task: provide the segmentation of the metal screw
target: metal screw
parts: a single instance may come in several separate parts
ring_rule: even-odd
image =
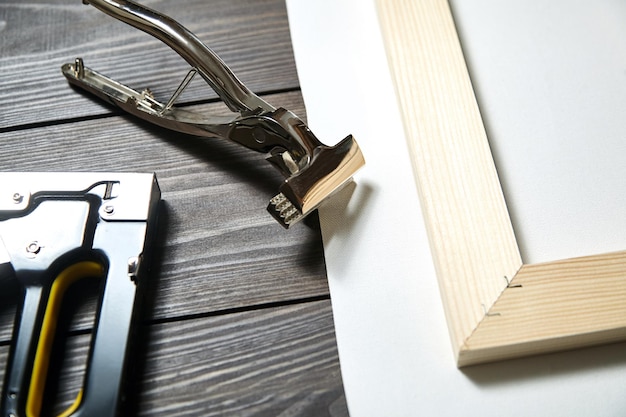
[[[114,213],[114,206],[108,205],[103,208],[104,212],[108,215],[110,215]]]
[[[252,135],[254,139],[257,143],[262,144],[266,141],[266,134],[263,128],[262,128],[258,126],[253,129],[252,134]]]
[[[13,194],[12,198],[15,204],[18,204],[22,202],[24,197],[23,195],[22,195],[18,192],[17,192]]]
[[[26,250],[28,253],[35,254],[39,253],[41,249],[41,246],[36,241],[32,241],[26,248]]]

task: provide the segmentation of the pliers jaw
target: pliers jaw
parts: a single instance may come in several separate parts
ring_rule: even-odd
[[[268,210],[284,227],[288,227],[310,214],[329,197],[335,193],[351,180],[352,176],[364,163],[358,144],[350,135],[333,147],[323,146],[316,148],[311,160],[299,171],[288,177],[280,187],[280,193],[270,200]]]
[[[224,138],[258,152],[266,153],[268,161],[282,173],[285,179],[277,195],[270,200],[268,210],[280,224],[287,228],[301,220],[311,213],[329,197],[343,187],[365,163],[361,150],[351,135],[334,146],[327,146],[320,142],[301,119],[286,109],[274,107],[250,91],[232,72],[220,58],[191,32],[167,16],[129,1],[115,0],[90,0],[86,2],[106,13],[159,39],[169,46],[190,64],[192,68],[168,102],[164,103],[158,102],[148,90],[139,92],[86,67],[80,58],[62,67],[62,71],[70,83],[77,86],[138,117],[162,127],[191,135]],[[211,117],[173,106],[176,99],[196,74],[200,75],[216,92],[234,114],[229,117]]]

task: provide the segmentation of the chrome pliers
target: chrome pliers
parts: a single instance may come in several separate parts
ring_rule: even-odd
[[[101,74],[86,67],[79,57],[72,63],[64,64],[61,71],[71,83],[140,118],[162,127],[197,136],[219,137],[230,140],[255,151],[268,154],[267,160],[281,172],[286,179],[275,196],[269,201],[268,210],[286,229],[312,212],[327,198],[348,182],[356,171],[364,165],[364,158],[358,145],[351,134],[334,146],[327,146],[320,142],[302,120],[289,110],[274,107],[250,91],[232,72],[220,58],[191,32],[169,17],[130,1],[118,0],[83,0],[102,11],[159,39],[170,47],[189,63],[192,68],[167,103],[158,102],[149,90],[138,92]],[[228,117],[216,117],[200,114],[174,106],[175,101],[196,74],[200,75],[214,90],[235,115]]]

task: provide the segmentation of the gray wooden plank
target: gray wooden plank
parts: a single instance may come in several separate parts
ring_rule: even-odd
[[[82,55],[87,65],[139,90],[149,87],[159,100],[166,100],[188,69],[186,63],[162,43],[75,0],[38,0],[0,4],[0,144],[0,171],[124,171],[157,172],[164,202],[145,320],[144,365],[138,387],[138,415],[347,416],[338,361],[319,229],[316,219],[285,232],[265,211],[268,199],[275,194],[282,179],[261,156],[233,144],[172,133],[128,117],[69,87],[59,70],[62,64]],[[180,1],[140,0],[144,4],[174,17],[204,40],[254,92],[284,92],[265,97],[269,102],[304,114],[290,42],[284,0],[184,0]],[[75,394],[90,335],[70,336],[57,413]],[[14,287],[0,283],[0,377],[2,381],[17,296]],[[205,102],[195,110],[223,113],[226,108],[220,103],[207,103],[216,96],[201,80],[194,80],[178,102]],[[70,329],[88,330],[96,303],[93,293],[81,306]]]
[[[326,295],[328,291],[319,227],[315,220],[285,231],[265,210],[268,201],[277,191],[282,178],[261,155],[234,144],[217,139],[202,139],[172,133],[128,117],[114,117],[38,128],[0,134],[3,150],[0,154],[0,169],[15,171],[121,171],[156,172],[162,192],[163,203],[152,287],[154,301],[153,318],[190,315],[244,306]],[[298,92],[266,97],[268,101],[302,112],[302,102]],[[12,310],[0,307],[0,340],[9,340]],[[198,106],[209,111],[221,104]]]
[[[331,416],[336,417],[348,415],[341,379],[330,302],[320,301],[285,307],[259,310],[150,326],[146,343],[147,349],[142,357],[144,363],[140,381],[136,388],[138,395],[137,415],[146,416]],[[57,412],[71,403],[80,385],[83,364],[90,335],[69,338],[66,371],[61,373],[59,401],[56,407]],[[0,345],[0,364],[5,364],[8,347]],[[0,369],[0,382],[4,371]]]
[[[165,100],[174,90],[189,68],[183,59],[162,43],[148,35],[122,23],[90,6],[83,5],[80,0],[38,0],[40,1],[0,3],[0,103],[0,130],[16,126],[110,112],[111,108],[71,90],[60,71],[60,66],[80,56],[84,58],[86,65],[139,90],[150,87],[160,99]],[[296,88],[298,84],[291,46],[284,0],[189,0],[173,1],[156,0],[142,3],[173,17],[193,32],[219,55],[248,87],[257,92]],[[213,91],[201,80],[194,80],[181,98],[182,102],[216,97]]]

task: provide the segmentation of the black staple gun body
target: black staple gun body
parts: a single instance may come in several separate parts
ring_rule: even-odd
[[[0,173],[0,280],[15,279],[20,283],[22,297],[15,323],[1,402],[1,415],[15,417],[37,417],[45,411],[43,400],[46,381],[59,310],[66,290],[73,282],[86,278],[102,278],[102,286],[83,384],[74,402],[61,416],[113,417],[117,415],[121,403],[132,333],[138,322],[141,293],[146,281],[146,258],[149,254],[151,237],[156,228],[156,213],[161,194],[154,174],[86,173]]]

